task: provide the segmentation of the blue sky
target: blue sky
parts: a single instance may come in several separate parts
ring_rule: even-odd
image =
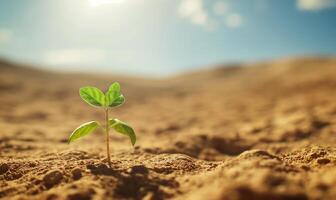
[[[194,69],[220,63],[257,61],[261,60],[292,56],[319,55],[336,55],[336,0],[192,0],[50,0],[2,0],[0,8],[0,57],[17,61],[31,63],[42,67],[60,70],[79,71],[93,71],[115,73],[128,73],[138,75],[166,75]]]

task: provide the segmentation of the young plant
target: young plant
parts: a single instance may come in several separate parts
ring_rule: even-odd
[[[129,137],[133,146],[136,141],[136,136],[134,130],[127,123],[123,122],[118,119],[109,119],[109,109],[116,107],[124,103],[125,99],[120,90],[120,84],[116,82],[110,86],[108,90],[105,94],[97,88],[93,87],[84,87],[80,88],[79,93],[81,98],[87,103],[92,106],[100,108],[105,111],[105,124],[104,122],[105,127],[101,126],[99,122],[95,121],[88,122],[81,125],[76,129],[72,133],[69,138],[68,142],[70,143],[93,132],[99,127],[100,127],[105,131],[106,137],[107,158],[109,166],[111,167],[110,153],[109,146],[109,133],[110,127],[117,132]]]

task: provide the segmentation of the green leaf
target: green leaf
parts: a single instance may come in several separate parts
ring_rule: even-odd
[[[94,121],[90,121],[92,122],[88,122],[81,125],[73,131],[69,138],[68,142],[70,143],[71,142],[88,134],[89,134],[95,130],[100,126],[98,122]]]
[[[103,92],[97,88],[93,87],[81,87],[79,91],[81,98],[90,105],[95,106],[96,106],[100,107],[105,105],[105,96]]]
[[[115,98],[111,104],[110,103],[109,107],[115,107],[123,104],[125,100],[124,96],[121,94],[119,97]]]
[[[114,83],[110,85],[109,90],[116,91],[120,91],[121,87],[119,83],[118,82],[114,82]]]
[[[121,93],[120,88],[120,84],[117,82],[116,82],[112,84],[111,85],[105,95],[106,99],[106,106],[113,107],[119,106],[120,105],[124,103],[125,99],[123,95]]]
[[[134,130],[128,124],[117,119],[109,119],[109,126],[119,133],[120,133],[129,137],[133,146],[135,146],[134,145],[136,141],[136,136]]]

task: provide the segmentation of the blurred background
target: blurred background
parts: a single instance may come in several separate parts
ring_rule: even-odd
[[[33,199],[60,200],[97,199],[143,199],[152,200],[175,199],[206,199],[223,200],[279,199],[324,200],[336,199],[336,24],[336,0],[0,0],[0,199]],[[104,124],[105,110],[91,107],[79,98],[78,89],[84,86],[93,86],[105,91],[115,81],[119,82],[126,100],[125,104],[110,111],[110,118],[117,118],[130,124],[135,130],[137,137],[136,145],[132,148],[129,138],[111,131],[110,138],[110,151],[113,167],[109,168],[106,161],[105,139],[102,129],[68,145],[68,137],[80,124],[94,120]]]
[[[323,56],[336,55],[336,0],[253,0],[249,1],[237,0],[119,0],[32,0],[28,1],[16,0],[1,0],[0,13],[0,58],[21,63],[26,63],[45,69],[87,72],[129,74],[141,76],[166,76],[223,63],[252,62],[277,58],[318,55]]]

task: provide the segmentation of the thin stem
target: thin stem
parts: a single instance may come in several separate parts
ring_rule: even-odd
[[[111,166],[110,152],[109,147],[109,129],[108,118],[109,120],[108,112],[108,108],[106,108],[105,111],[105,124],[106,128],[105,126],[106,136],[107,154],[107,158],[109,166],[110,168]]]

